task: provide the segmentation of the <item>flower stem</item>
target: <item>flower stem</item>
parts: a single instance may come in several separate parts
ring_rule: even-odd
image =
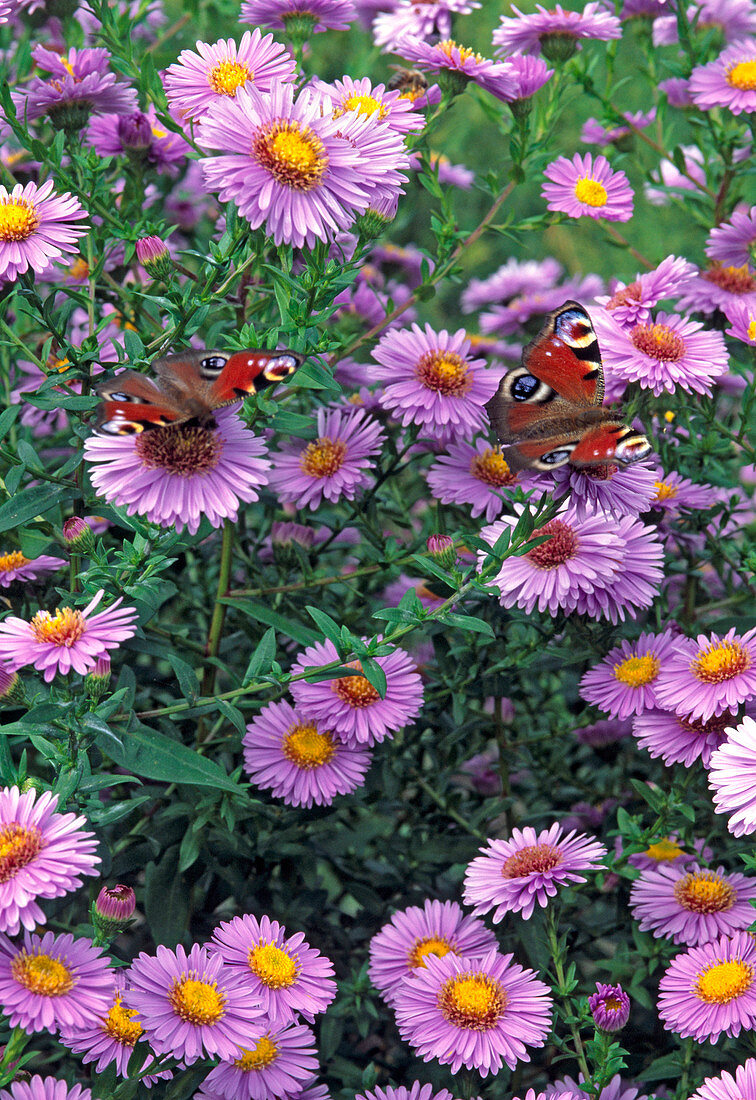
[[[227,594],[229,585],[234,537],[234,523],[227,518],[224,522],[216,597],[205,649],[205,656],[210,659],[205,668],[201,690],[202,696],[212,696],[214,692],[216,669],[213,659],[218,655],[225,619],[226,605],[223,601]],[[198,743],[202,742],[204,733],[202,721],[198,722],[197,739]]]
[[[567,978],[564,967],[562,953],[562,946],[559,941],[555,908],[551,903],[547,908],[546,915],[546,930],[556,981],[556,990],[563,1002],[563,1013],[572,1037],[574,1053],[584,1079],[588,1079],[590,1075],[583,1044],[577,1024],[574,1019],[570,999],[571,982]]]

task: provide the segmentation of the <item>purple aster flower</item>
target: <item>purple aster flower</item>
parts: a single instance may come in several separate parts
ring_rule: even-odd
[[[424,330],[414,323],[411,329],[386,332],[371,353],[379,365],[371,370],[372,378],[382,384],[381,405],[390,411],[406,426],[412,422],[421,426],[421,434],[470,436],[477,430],[487,430],[487,422],[483,406],[496,391],[501,373],[493,369],[487,370],[483,358],[469,358],[470,342],[462,328],[451,334],[445,330],[436,332],[427,324]]]
[[[622,112],[627,124],[606,128],[593,118],[586,120],[581,131],[580,140],[584,143],[604,145],[614,143],[624,149],[624,140],[632,135],[636,129],[643,129],[655,121],[657,111],[653,108],[647,112]]]
[[[248,984],[225,968],[222,957],[195,943],[188,954],[180,944],[174,952],[161,945],[153,957],[142,951],[126,973],[127,986],[123,994],[123,1004],[136,1011],[151,1049],[156,1054],[170,1054],[187,1065],[211,1055],[230,1060],[259,1034],[262,1011],[259,1000],[251,996]]]
[[[11,1027],[20,1027],[30,1033],[45,1031],[54,1035],[62,1027],[85,1027],[96,1017],[107,1011],[112,979],[108,959],[87,939],[66,934],[56,936],[50,931],[41,936],[24,931],[22,945],[12,943],[5,935],[0,934],[0,1004]]]
[[[516,90],[513,100],[520,101],[529,99],[549,81],[555,71],[548,68],[546,62],[542,58],[528,55],[517,55],[507,57],[507,61],[516,84]]]
[[[649,1100],[646,1096],[639,1096],[639,1091],[637,1087],[629,1086],[624,1083],[619,1075],[615,1075],[601,1090],[588,1092],[583,1088],[584,1078],[580,1074],[579,1083],[568,1076],[547,1086],[545,1093],[546,1100],[604,1100]]]
[[[690,22],[695,24],[695,30],[702,32],[713,29],[721,31],[728,42],[756,33],[756,13],[750,0],[703,0],[687,7],[687,17]],[[677,16],[661,12],[653,25],[653,46],[671,45],[678,42]]]
[[[192,119],[199,119],[206,111],[208,105],[223,97],[234,98],[239,87],[253,86],[262,92],[270,92],[278,82],[289,83],[295,78],[296,62],[283,45],[275,41],[272,34],[263,35],[256,27],[252,32],[246,30],[238,44],[232,39],[220,40],[212,44],[196,41],[196,52],[186,49],[181,52],[177,61],[166,69],[163,79],[167,99],[170,107]]]
[[[435,1058],[456,1074],[462,1065],[477,1070],[483,1078],[499,1071],[505,1062],[512,1070],[517,1063],[531,1060],[526,1047],[542,1047],[550,1030],[552,1001],[548,987],[535,977],[534,971],[523,969],[510,955],[502,955],[494,949],[480,959],[467,959],[450,953],[442,958],[427,955],[425,966],[406,978],[397,994],[394,1006],[400,1035],[427,1061]]]
[[[35,76],[23,89],[12,93],[19,117],[32,120],[48,113],[54,123],[67,129],[80,130],[92,113],[127,113],[138,109],[136,91],[116,78],[107,68],[110,58],[108,51],[103,48],[71,49],[64,55],[38,45],[32,49],[32,56],[39,67],[52,75],[47,81]]]
[[[331,805],[337,795],[347,794],[362,786],[372,758],[370,751],[363,746],[347,745],[316,720],[296,710],[284,700],[267,704],[246,728],[242,743],[246,770],[255,786],[261,789],[269,789],[274,796],[293,806]]]
[[[592,0],[580,12],[565,10],[558,3],[552,10],[536,4],[536,12],[524,14],[513,4],[510,9],[515,13],[514,17],[501,16],[499,27],[493,31],[493,41],[503,54],[535,54],[541,52],[551,61],[566,60],[579,47],[578,39],[610,40],[621,38],[621,24],[619,19],[605,10],[600,3]]]
[[[452,1100],[452,1095],[446,1088],[434,1091],[434,1087],[429,1083],[423,1084],[419,1081],[414,1081],[410,1089],[403,1086],[393,1087],[388,1085],[385,1089],[377,1086],[373,1089],[356,1095],[354,1100]]]
[[[655,469],[642,461],[624,468],[611,464],[581,469],[566,465],[553,471],[553,494],[556,500],[568,494],[577,516],[581,519],[600,510],[620,518],[630,515],[635,516],[648,510],[655,496]]]
[[[114,156],[129,155],[139,158],[158,171],[169,171],[185,160],[190,147],[182,136],[165,128],[158,118],[154,106],[150,105],[146,114],[139,111],[128,114],[104,114],[90,120],[85,136],[87,142],[102,156]]]
[[[576,153],[571,159],[561,156],[547,166],[543,173],[548,182],[543,187],[541,193],[550,210],[565,213],[572,217],[588,216],[594,218],[604,218],[609,221],[628,221],[633,214],[633,192],[623,171],[614,172],[604,156],[594,157],[589,153],[582,156]]]
[[[209,948],[218,954],[227,969],[261,1008],[268,1024],[277,1029],[295,1020],[297,1012],[312,1023],[316,1014],[324,1012],[336,995],[333,966],[329,960],[306,942],[303,933],[297,932],[287,937],[285,927],[265,916],[258,920],[249,913],[220,924],[214,931]]]
[[[317,90],[330,99],[335,119],[353,111],[359,115],[375,116],[378,121],[402,136],[425,127],[425,119],[414,107],[412,101],[401,96],[399,90],[389,90],[382,84],[373,85],[368,76],[355,80],[346,75],[330,84],[317,80],[312,83]]]
[[[588,1005],[596,1025],[601,1031],[611,1033],[621,1030],[628,1021],[630,1012],[630,1000],[627,994],[618,983],[614,986],[596,982],[596,992],[589,997]]]
[[[683,510],[710,509],[718,500],[717,490],[713,486],[697,484],[673,471],[667,474],[658,468],[655,486],[655,496],[651,503],[651,507],[667,516],[676,515]]]
[[[677,944],[697,946],[748,928],[752,924],[754,911],[750,901],[756,898],[756,880],[738,873],[727,874],[722,866],[712,870],[693,864],[683,868],[668,866],[643,872],[632,886],[629,905],[641,931],[651,931],[656,938],[665,937]]]
[[[704,154],[697,146],[683,145],[679,147],[682,156],[684,172],[679,169],[675,163],[667,158],[661,158],[657,170],[650,172],[651,179],[657,181],[660,187],[649,184],[644,184],[644,191],[647,199],[653,205],[668,205],[670,196],[685,200],[687,192],[704,192],[706,187],[706,172],[704,164]]]
[[[689,90],[694,104],[704,110],[719,107],[727,108],[734,114],[756,112],[756,88],[754,84],[753,71],[756,64],[756,45],[753,37],[742,39],[731,44],[713,62],[694,68],[689,79]]]
[[[734,1074],[724,1070],[719,1077],[706,1077],[703,1083],[689,1100],[753,1100],[756,1095],[756,1059],[750,1057],[741,1065],[734,1068]]]
[[[756,346],[756,309],[751,308],[743,302],[736,302],[724,306],[723,310],[731,327],[725,329],[726,334],[750,346]]]
[[[510,839],[489,839],[487,848],[480,849],[482,854],[473,859],[466,869],[464,899],[466,904],[474,906],[474,914],[483,915],[493,910],[493,923],[499,923],[508,912],[521,912],[525,921],[532,916],[536,903],[542,908],[546,907],[549,898],[556,896],[558,887],[571,883],[587,881],[580,871],[602,869],[601,859],[608,853],[601,844],[585,835],[572,832],[565,834],[558,822],[538,833],[529,825],[522,830],[514,828]]]
[[[436,38],[441,39],[450,37],[452,22],[452,13],[467,14],[481,5],[475,0],[385,0],[379,5],[383,10],[379,11],[372,24],[375,46],[399,53],[399,47],[408,36],[424,39]]]
[[[35,899],[59,897],[80,887],[83,875],[96,875],[100,857],[95,854],[97,843],[92,832],[81,830],[87,819],[70,813],[57,813],[58,796],[46,791],[38,795],[32,788],[21,795],[17,786],[0,789],[0,845],[2,852],[2,869],[0,873],[0,931],[13,935],[17,934],[21,925],[30,930],[47,920]]]
[[[681,290],[696,274],[696,267],[684,258],[668,255],[654,270],[640,274],[629,285],[617,284],[611,296],[597,296],[596,301],[624,328],[629,328],[638,323],[644,323],[650,321],[652,308],[662,300],[677,296]]]
[[[239,19],[243,22],[278,29],[297,36],[307,37],[313,33],[319,33],[329,30],[347,30],[350,24],[356,17],[356,10],[352,0],[243,0]]]
[[[518,475],[511,471],[498,448],[491,448],[487,440],[479,438],[474,445],[465,442],[449,445],[447,454],[441,455],[426,473],[428,484],[433,496],[445,504],[470,505],[470,516],[476,517],[484,513],[487,521],[492,522],[505,507],[500,495],[505,490],[512,489],[519,483]]]
[[[705,721],[701,718],[675,714],[662,710],[650,709],[636,716],[633,725],[633,733],[640,747],[645,748],[653,758],[662,758],[667,767],[680,763],[689,768],[699,758],[704,766],[708,768],[712,753],[726,740],[725,727],[736,719],[730,711],[713,717]]]
[[[387,688],[384,699],[363,674],[359,660],[350,664],[355,674],[313,683],[301,679],[290,682],[290,690],[295,702],[346,742],[370,745],[380,742],[417,717],[422,706],[424,694],[421,680],[414,663],[405,651],[397,647],[390,654],[374,658],[386,676]],[[306,648],[290,671],[294,675],[307,672],[316,673],[321,666],[340,661],[336,648],[330,640]]]
[[[269,477],[270,486],[282,501],[294,503],[299,508],[317,509],[324,499],[334,502],[344,499],[354,500],[360,490],[373,483],[374,457],[381,451],[385,435],[378,422],[364,410],[351,408],[345,409],[319,409],[317,416],[318,437],[312,442],[293,441],[287,444],[284,451],[275,454]]]
[[[371,939],[369,977],[388,1004],[395,1004],[405,979],[426,966],[426,958],[430,955],[441,958],[449,954],[473,960],[481,959],[497,946],[496,936],[475,916],[466,915],[458,904],[450,901],[426,900],[423,907],[415,906],[394,913],[389,922]]]
[[[725,266],[720,261],[713,261],[707,268],[703,269],[692,278],[683,291],[676,307],[681,310],[711,314],[718,310],[723,312],[729,307],[743,303],[752,313],[756,311],[756,271],[747,264],[740,267]]]
[[[658,89],[666,95],[669,105],[674,107],[681,108],[689,107],[693,105],[688,86],[688,80],[684,78],[672,78],[658,82]],[[671,161],[665,160],[666,165],[670,165]]]
[[[572,731],[578,743],[595,748],[601,748],[607,745],[614,744],[630,735],[632,731],[632,723],[628,720],[604,719],[583,727],[576,728]]]
[[[85,231],[85,227],[71,225],[87,216],[79,202],[69,193],[58,194],[53,191],[53,183],[49,180],[39,187],[34,183],[16,184],[10,192],[0,184],[0,279],[12,281],[29,269],[41,274],[47,270],[51,261],[77,251],[76,241]]]
[[[54,556],[42,555],[34,559],[28,559],[19,551],[9,551],[0,555],[0,588],[9,588],[14,581],[32,581],[47,573],[56,571],[66,565],[65,560]]]
[[[423,607],[427,610],[433,610],[441,606],[445,599],[445,595],[440,595],[428,587],[428,581],[424,578],[410,576],[402,572],[397,579],[386,586],[382,598],[386,606],[393,607],[399,606],[402,599],[408,591],[413,590]],[[456,553],[453,560],[456,561]]]
[[[615,575],[609,578],[604,586],[597,586],[579,594],[576,610],[595,618],[605,618],[614,623],[625,620],[626,615],[634,619],[638,611],[650,607],[659,592],[664,575],[664,551],[655,527],[645,525],[631,516],[625,516],[616,523],[616,533],[623,546],[623,552]]]
[[[751,1031],[756,1023],[756,940],[747,932],[737,932],[731,937],[723,937],[692,949],[675,957],[660,981],[658,1009],[659,1015],[666,1028],[685,1038],[689,1037],[700,1043],[707,1042],[716,1043],[722,1033],[737,1038],[742,1028]]]
[[[485,279],[471,279],[461,298],[463,313],[475,312],[488,303],[508,302],[519,298],[524,295],[531,295],[544,290],[553,288],[563,271],[562,266],[554,259],[549,257],[543,261],[521,261],[511,258],[493,274]],[[528,312],[520,323],[518,315],[518,325],[528,320],[530,316]],[[524,59],[512,58],[513,62]]]
[[[65,676],[72,668],[82,676],[93,668],[98,658],[105,656],[136,632],[135,620],[138,614],[134,607],[121,607],[122,596],[106,609],[95,614],[91,614],[105,594],[102,588],[82,611],[68,607],[56,609],[54,614],[44,610],[37,612],[30,622],[9,615],[0,625],[0,658],[8,670],[15,671],[26,665],[31,665],[43,672],[45,681],[50,682],[58,671]]]
[[[681,715],[707,720],[728,710],[735,710],[744,701],[756,695],[756,628],[738,636],[733,628],[724,636],[700,634],[696,640],[682,638],[678,639],[675,652],[669,655],[660,672],[656,686],[657,705]]]
[[[740,724],[726,729],[726,741],[712,753],[709,765],[709,786],[713,793],[715,812],[731,814],[727,829],[736,837],[756,832],[756,722],[753,717],[746,715]]]
[[[707,240],[705,251],[711,259],[719,261],[723,264],[738,267],[753,262],[756,257],[756,204],[748,209],[735,210],[728,221],[722,223],[712,229]]]
[[[270,462],[265,458],[266,446],[250,432],[237,414],[229,409],[221,409],[215,414],[216,428],[182,424],[124,436],[92,435],[85,441],[84,454],[90,465],[90,478],[95,491],[105,499],[125,507],[129,515],[139,513],[158,525],[196,533],[204,517],[215,527],[221,527],[225,518],[236,519],[240,501],[250,502],[258,499],[260,487],[266,483]]]
[[[496,98],[506,101],[516,98],[517,86],[512,69],[507,62],[494,62],[449,38],[431,45],[420,38],[408,36],[402,40],[397,48],[404,58],[433,72],[458,74],[463,84],[472,81],[491,93]]]
[[[580,682],[580,694],[583,699],[597,706],[614,718],[624,719],[643,712],[657,706],[654,687],[664,660],[675,648],[677,637],[669,632],[658,635],[643,632],[635,643],[624,639],[619,646],[612,649],[599,664],[585,673]]]
[[[26,1081],[16,1080],[11,1082],[8,1090],[3,1089],[0,1093],[0,1100],[92,1100],[91,1090],[80,1085],[68,1086],[64,1081],[51,1077],[43,1077],[39,1075],[35,1075]]]
[[[202,1082],[200,1090],[196,1095],[196,1100],[267,1100],[273,1098],[301,1098],[303,1086],[312,1082],[319,1068],[314,1033],[309,1027],[298,1023],[275,1029],[269,1028],[239,1051],[236,1057],[215,1067]]]

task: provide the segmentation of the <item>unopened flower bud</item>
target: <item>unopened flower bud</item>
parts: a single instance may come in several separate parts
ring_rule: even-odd
[[[153,235],[136,240],[136,254],[138,262],[143,265],[149,274],[156,279],[167,279],[173,271],[173,265],[167,245],[159,236]]]
[[[398,207],[398,196],[388,192],[373,198],[367,210],[357,218],[357,227],[360,237],[364,240],[372,240],[380,238],[385,232],[389,224],[395,219]]]
[[[0,668],[0,703],[8,705],[16,703],[24,703],[26,700],[26,694],[22,684],[18,677],[17,673]]]
[[[86,692],[89,698],[97,703],[107,692],[111,676],[111,662],[107,656],[102,656],[96,660],[94,667],[85,677],[84,683]]]
[[[457,557],[453,539],[447,535],[435,534],[428,537],[427,542],[427,549],[430,556],[437,564],[446,569],[452,569],[456,565]]]
[[[102,937],[111,938],[127,928],[131,922],[136,906],[134,890],[125,884],[115,884],[113,887],[102,887],[92,909],[92,920],[97,931]]]
[[[78,554],[91,552],[95,544],[94,532],[87,522],[82,517],[74,516],[69,518],[64,522],[62,531],[65,544],[70,552]]]
[[[597,992],[589,997],[588,1004],[596,1026],[599,1030],[609,1033],[618,1031],[624,1027],[628,1020],[630,1011],[630,1000],[619,984],[615,986],[596,983]]]
[[[139,111],[128,114],[118,116],[117,129],[118,136],[125,152],[143,157],[152,144],[153,139],[151,123],[145,114]]]

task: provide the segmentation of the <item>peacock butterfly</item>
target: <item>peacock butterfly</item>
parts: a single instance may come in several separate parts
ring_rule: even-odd
[[[246,394],[255,393],[288,377],[304,362],[305,356],[290,350],[273,351],[249,349],[229,353],[218,351],[189,349],[178,354],[156,359],[152,365],[158,381],[133,370],[127,370],[95,388],[102,400],[96,426],[99,431],[113,435],[131,435],[147,430],[192,421],[207,427],[214,426],[213,411],[242,399]]]
[[[552,470],[569,463],[577,467],[596,467],[609,464],[626,465],[647,456],[652,449],[647,437],[624,423],[616,411],[602,405],[604,393],[604,376],[597,337],[587,311],[576,301],[568,301],[549,315],[540,333],[524,350],[521,365],[509,371],[502,380],[496,393],[485,406],[498,439],[506,445],[501,454],[511,469]]]

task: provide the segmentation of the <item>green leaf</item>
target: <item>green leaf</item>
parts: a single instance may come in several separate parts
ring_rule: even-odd
[[[0,441],[4,438],[16,420],[20,412],[21,405],[11,405],[0,414]]]
[[[311,605],[307,605],[305,609],[318,626],[325,637],[331,641],[338,648],[341,644],[341,628],[331,617],[317,608]]]
[[[387,679],[384,671],[375,659],[366,657],[362,659],[361,664],[364,676],[375,689],[383,700],[385,698],[387,690]]]
[[[74,493],[69,489],[48,485],[35,485],[14,494],[11,499],[0,506],[0,532],[11,529],[51,510],[64,501],[70,501]]]
[[[196,672],[194,668],[170,650],[166,650],[165,655],[173,670],[178,680],[184,698],[190,702],[194,702],[198,695],[198,681]]]
[[[324,368],[311,360],[308,360],[299,370],[294,377],[295,384],[304,388],[319,390],[326,390],[339,396],[342,392],[342,388]]]
[[[478,633],[494,639],[495,635],[494,631],[489,623],[476,617],[457,614],[449,612],[443,616],[443,622],[448,625],[456,627],[463,631]]]
[[[252,600],[228,597],[222,598],[221,602],[247,615],[255,621],[274,627],[277,632],[291,638],[302,645],[309,646],[321,640],[320,635],[315,631],[274,611],[265,605]]]
[[[130,360],[137,360],[147,358],[147,352],[139,334],[128,328],[124,328],[123,332],[124,344],[127,355]]]
[[[239,733],[243,736],[246,731],[246,724],[243,716],[240,710],[231,704],[228,700],[218,699],[217,704],[220,711],[234,726]]]
[[[121,751],[109,740],[98,738],[99,747],[120,766],[140,777],[159,781],[206,786],[231,792],[242,793],[241,789],[217,763],[196,753],[191,749],[154,730],[137,725],[124,734]]]
[[[251,656],[242,683],[244,687],[251,682],[259,675],[270,671],[276,653],[276,636],[274,627],[270,627],[264,634]]]

